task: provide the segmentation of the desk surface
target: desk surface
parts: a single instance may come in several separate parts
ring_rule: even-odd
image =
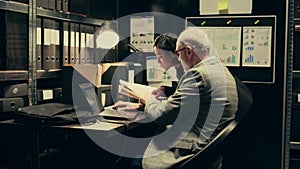
[[[116,130],[120,131],[126,128],[127,127],[132,127],[138,125],[141,120],[145,119],[145,115],[144,114],[140,114],[133,120],[116,120],[104,119],[104,121],[97,121],[96,123],[88,124],[76,124],[64,125],[54,126],[50,126],[48,127],[54,128],[71,129],[78,130],[82,130],[82,129],[86,130],[105,131]],[[0,121],[1,126],[19,126],[23,127],[28,125],[21,123],[15,123],[13,119],[10,119],[6,120]],[[34,126],[29,126],[32,127]]]
[[[146,118],[144,114],[140,114],[133,120],[114,120],[104,119],[104,121],[97,121],[96,123],[90,124],[76,124],[57,126],[52,126],[52,128],[57,128],[57,129],[61,128],[61,129],[80,130],[84,130],[103,131],[107,131],[116,130],[120,132],[122,132],[129,128],[131,128],[139,124],[139,120],[140,121]]]

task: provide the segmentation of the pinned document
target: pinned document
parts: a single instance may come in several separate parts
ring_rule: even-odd
[[[200,8],[200,15],[206,15],[215,14],[219,14],[218,7],[218,0],[200,0],[200,4],[199,2]]]
[[[228,0],[228,14],[251,14],[252,10],[252,0],[242,0],[244,1],[238,0]]]

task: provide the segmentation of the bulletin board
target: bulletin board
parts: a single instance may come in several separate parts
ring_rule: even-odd
[[[240,78],[245,83],[275,83],[275,71],[276,27],[276,15],[265,15],[263,16],[212,16],[190,17],[186,17],[186,29],[193,28],[198,28],[205,32],[218,53],[221,60],[230,70],[234,74]]]

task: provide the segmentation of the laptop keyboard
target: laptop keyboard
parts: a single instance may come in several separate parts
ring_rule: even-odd
[[[99,114],[105,117],[107,116],[108,117],[117,117],[121,118],[122,117],[123,118],[117,110],[111,109],[106,109]]]

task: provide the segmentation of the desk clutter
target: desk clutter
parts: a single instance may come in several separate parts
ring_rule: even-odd
[[[15,111],[15,122],[26,124],[42,126],[61,125],[76,123],[77,121],[77,116],[75,111],[72,105],[63,104],[59,103],[48,103],[46,104],[36,105],[24,107],[19,109]],[[88,114],[85,115],[88,116]]]

